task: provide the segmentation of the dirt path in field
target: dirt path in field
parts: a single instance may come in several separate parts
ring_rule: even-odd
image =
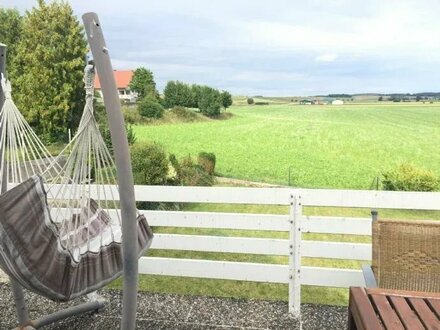
[[[222,177],[216,177],[217,183],[217,185],[229,185],[247,187],[257,187],[264,188],[283,187],[287,187],[287,186],[272,184],[267,183],[250,181],[232,178]]]

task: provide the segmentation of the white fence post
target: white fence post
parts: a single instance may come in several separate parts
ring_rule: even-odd
[[[300,318],[301,288],[301,228],[302,206],[300,193],[296,196],[292,193],[290,196],[290,204],[289,221],[290,225],[289,246],[289,313],[296,318]]]

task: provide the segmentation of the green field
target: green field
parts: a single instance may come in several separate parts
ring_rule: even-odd
[[[134,127],[139,140],[153,140],[162,143],[168,151],[183,157],[189,154],[195,156],[201,151],[215,152],[217,158],[217,172],[223,176],[283,184],[287,183],[288,167],[292,166],[293,184],[304,187],[352,188],[369,189],[375,176],[401,162],[410,162],[440,174],[440,156],[438,152],[440,145],[440,106],[436,104],[417,104],[373,103],[338,106],[304,106],[285,104],[272,104],[268,106],[235,106],[229,111],[234,114],[230,120],[213,120],[191,123],[175,123]],[[288,285],[159,276],[144,276],[140,277],[140,290],[190,294],[265,299],[288,300]],[[287,257],[179,251],[151,250],[148,254],[153,256],[287,264]],[[287,238],[288,233],[185,228],[153,228],[156,233]],[[348,300],[348,289],[302,286],[302,302],[330,304],[346,304]],[[255,205],[210,205],[195,204],[185,206],[185,210],[198,211],[288,214],[287,207]],[[313,208],[304,208],[305,215],[314,215],[358,217],[369,217],[370,209]],[[302,258],[302,265],[358,269],[367,261]],[[381,216],[386,218],[435,219],[440,220],[440,212],[397,210],[380,210]],[[303,239],[354,242],[370,242],[370,237],[349,235],[303,234]],[[120,287],[120,280],[112,285]]]
[[[229,110],[234,116],[227,120],[212,120],[204,122],[135,126],[138,141],[153,140],[162,143],[168,151],[182,157],[190,154],[195,156],[201,151],[215,152],[217,158],[217,172],[223,176],[282,184],[287,184],[289,167],[292,172],[292,185],[302,187],[325,188],[344,188],[369,189],[373,179],[384,171],[402,162],[410,162],[440,174],[440,104],[406,103],[372,103],[370,104],[352,104],[340,106],[283,104],[264,106],[235,106]]]

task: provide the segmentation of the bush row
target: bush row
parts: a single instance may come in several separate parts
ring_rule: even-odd
[[[192,108],[198,108],[202,114],[209,116],[216,116],[220,114],[221,107],[227,108],[232,105],[232,97],[230,93],[226,91],[220,91],[212,87],[195,84],[191,85],[178,81],[169,81],[165,87],[164,92],[163,105],[168,108],[172,108],[176,106]]]
[[[196,161],[190,156],[185,157],[179,161],[174,154],[168,156],[163,146],[157,143],[147,142],[142,143],[137,143],[131,146],[131,155],[134,178],[136,184],[155,185],[162,185],[166,184],[173,185],[210,186],[214,183],[214,178],[216,158],[213,153],[201,152]]]

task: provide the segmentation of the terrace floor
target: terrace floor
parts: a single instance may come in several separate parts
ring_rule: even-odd
[[[142,292],[138,294],[137,329],[144,329],[276,329],[300,329],[298,323],[287,315],[288,302],[218,298],[202,296],[190,296]],[[118,329],[120,323],[121,301],[121,291],[113,290],[100,290],[101,297],[107,300],[107,307],[98,314],[86,314],[68,319],[55,325],[49,326],[44,329],[73,329],[77,330],[86,329]],[[347,312],[346,307],[303,304],[302,309],[302,329],[342,329],[346,328]],[[11,290],[7,283],[1,283],[0,288],[0,329],[12,329],[15,325],[15,312]],[[26,292],[26,296],[31,317],[35,318],[58,310],[61,306],[65,307],[80,302],[79,300],[61,304],[55,303],[34,294]]]

